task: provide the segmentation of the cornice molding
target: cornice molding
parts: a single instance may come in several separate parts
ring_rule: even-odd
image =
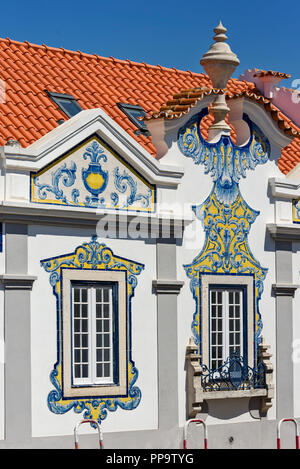
[[[138,212],[127,212],[107,211],[99,209],[76,208],[75,209],[48,205],[43,206],[23,203],[18,204],[8,203],[0,204],[0,222],[12,222],[25,223],[67,226],[73,226],[79,228],[99,228],[98,222],[106,223],[109,230],[113,230],[118,229],[121,233],[123,229],[127,230],[133,224],[140,224],[136,231],[142,235],[149,233],[158,238],[161,236],[159,232],[162,227],[165,233],[167,226],[174,235],[169,237],[181,237],[186,227],[192,223],[195,219],[193,216],[189,217],[180,216],[176,217],[171,214]]]
[[[31,290],[34,282],[37,278],[36,276],[27,275],[21,274],[2,274],[4,275],[0,275],[0,282],[2,283],[5,290]]]
[[[300,185],[295,181],[287,179],[269,178],[268,182],[271,189],[272,196],[275,198],[286,199],[290,200],[300,198]]]
[[[101,109],[92,109],[82,111],[61,125],[51,131],[29,146],[25,148],[17,146],[7,146],[1,147],[1,155],[5,169],[16,172],[35,172],[40,170],[62,155],[81,143],[81,141],[94,134],[98,134],[110,145],[127,161],[139,171],[150,183],[162,186],[177,186],[184,174],[183,167],[172,165],[166,165],[162,164],[151,155]]]
[[[300,286],[300,285],[286,284],[272,284],[272,290],[274,294],[276,297],[281,296],[289,296],[294,297],[295,293],[295,292]]]
[[[157,279],[152,281],[152,285],[154,290],[156,294],[174,294],[178,295],[179,294],[182,287],[183,287],[184,283],[183,281],[173,280],[168,280],[164,279],[164,280]]]
[[[300,241],[300,226],[299,224],[295,225],[281,225],[272,223],[266,225],[266,228],[270,235],[274,240],[281,241]]]

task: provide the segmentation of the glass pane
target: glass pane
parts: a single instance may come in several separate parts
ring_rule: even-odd
[[[82,365],[82,378],[87,378],[88,376],[88,365]]]
[[[88,347],[88,335],[86,334],[82,334],[81,338],[82,340],[81,339],[82,345],[82,347]]]
[[[81,309],[81,313],[82,317],[87,318],[88,314],[88,305],[86,304],[82,304]]]
[[[80,378],[81,376],[81,369],[80,365],[75,365],[75,378]]]
[[[102,302],[102,289],[98,288],[96,290],[96,302]]]
[[[79,317],[80,315],[80,304],[74,304],[74,315],[75,317]]]
[[[102,322],[104,321],[100,320],[97,320],[96,323],[96,331],[98,332],[102,332]]]
[[[80,300],[80,289],[76,288],[74,288],[74,300],[75,302],[79,302]]]
[[[84,350],[82,350],[82,362],[87,363],[88,363],[88,350],[86,349]]]
[[[103,365],[101,364],[97,364],[97,377],[99,378],[103,376]]]
[[[87,289],[81,289],[82,296],[81,301],[83,302],[87,302]]]
[[[104,345],[105,347],[109,347],[109,336],[110,335],[106,334],[104,336]]]
[[[110,365],[106,363],[102,366],[104,367],[104,375],[105,377],[109,377],[110,375]]]
[[[101,318],[102,316],[102,311],[103,305],[101,304],[96,304],[96,316],[97,318]]]
[[[105,302],[109,302],[109,289],[105,288],[104,290],[103,288],[103,301]]]
[[[103,350],[101,349],[99,350],[97,350],[96,353],[96,358],[98,362],[102,361],[103,359]]]
[[[66,98],[55,98],[56,101],[59,107],[70,117],[74,116],[75,115],[82,110],[75,100],[73,100]]]
[[[110,305],[108,304],[104,304],[103,307],[103,316],[104,318],[108,318],[109,317],[110,309]]]

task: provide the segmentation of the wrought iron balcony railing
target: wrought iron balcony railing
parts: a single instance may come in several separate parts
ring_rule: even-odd
[[[256,367],[252,368],[244,363],[244,359],[235,352],[222,364],[222,366],[216,369],[209,369],[206,365],[202,365],[201,383],[203,391],[224,391],[237,390],[264,389],[266,386],[266,368],[263,362],[258,363]]]
[[[186,356],[187,378],[187,411],[190,418],[193,418],[205,410],[204,401],[210,401],[215,399],[253,397],[257,397],[260,401],[260,415],[266,415],[274,397],[273,368],[271,360],[270,346],[266,344],[264,337],[258,347],[258,364],[252,369],[243,358],[237,354],[231,355],[219,369],[211,369],[201,363],[198,347],[191,338],[187,347]]]

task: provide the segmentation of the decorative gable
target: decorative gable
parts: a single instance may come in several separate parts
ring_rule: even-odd
[[[155,205],[156,191],[155,186],[149,183],[131,166],[105,142],[98,136],[94,135],[35,174],[31,172],[31,189],[30,200],[35,203],[60,205],[117,210],[129,210],[155,212]]]

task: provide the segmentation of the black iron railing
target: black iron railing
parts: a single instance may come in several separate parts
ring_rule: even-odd
[[[257,389],[262,389],[266,387],[266,371],[264,363],[260,362],[254,369],[244,363],[244,358],[235,353],[233,353],[223,364],[222,366],[216,369],[209,369],[206,365],[202,365],[201,385],[204,391],[221,391]]]

